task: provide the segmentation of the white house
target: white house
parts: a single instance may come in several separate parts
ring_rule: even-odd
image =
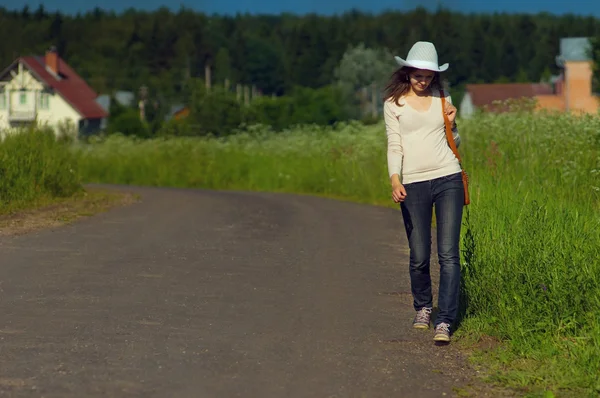
[[[35,121],[55,128],[63,123],[72,123],[80,134],[90,134],[99,130],[102,122],[109,114],[96,102],[97,95],[77,73],[63,60],[59,57],[55,49],[51,48],[44,56],[33,56],[21,57],[16,60],[0,73],[0,131],[14,127],[25,125]]]

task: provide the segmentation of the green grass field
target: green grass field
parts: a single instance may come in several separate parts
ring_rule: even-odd
[[[463,303],[467,305],[456,342],[472,345],[484,336],[501,342],[492,350],[474,356],[491,369],[491,381],[518,389],[530,396],[598,396],[600,388],[600,119],[596,117],[521,114],[485,115],[460,122],[463,155],[471,180],[471,203],[465,216],[462,241],[463,251]],[[276,134],[258,126],[250,132],[223,139],[182,138],[139,141],[116,136],[90,144],[77,144],[75,151],[56,153],[53,170],[65,184],[64,194],[70,192],[79,180],[89,182],[292,192],[323,195],[368,203],[397,207],[391,202],[386,163],[385,131],[382,124],[367,127],[350,123],[330,128],[302,127]],[[27,175],[13,172],[21,190],[31,196],[45,184],[41,167],[33,167],[30,161],[11,157],[7,144],[0,144],[0,154],[16,165],[27,164],[35,184],[28,181]],[[4,182],[0,192],[10,199],[10,182]],[[65,178],[67,166],[75,177]],[[78,159],[77,166],[72,166],[72,155]]]

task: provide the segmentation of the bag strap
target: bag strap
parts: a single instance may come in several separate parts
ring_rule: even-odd
[[[444,120],[446,137],[449,145],[460,164],[462,164],[462,162],[455,143],[454,141],[452,129],[451,124],[445,111],[445,105],[446,103],[444,91],[440,89],[440,92],[442,104],[442,111]]]

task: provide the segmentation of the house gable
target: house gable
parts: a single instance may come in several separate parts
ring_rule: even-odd
[[[3,71],[0,78],[0,86],[5,90],[18,91],[22,90],[39,91],[46,89],[48,86],[40,79],[20,62],[16,61]]]
[[[0,130],[19,126],[25,123],[36,122],[56,127],[70,124],[81,133],[92,133],[101,127],[101,121],[109,115],[96,102],[96,94],[55,52],[51,51],[44,57],[31,56],[18,58],[0,73]]]
[[[21,85],[20,81],[14,82],[13,80],[15,72],[15,68],[26,70],[31,78],[21,78],[17,80],[25,79],[31,84],[32,77],[46,89],[56,93],[78,113],[82,119],[100,119],[105,118],[109,115],[96,101],[97,95],[77,73],[63,60],[57,54],[53,48],[46,53],[45,57],[33,56],[21,57],[14,61],[10,66],[0,73],[0,84],[12,88],[7,84],[16,85]],[[38,85],[37,90],[41,89]]]
[[[75,124],[79,123],[82,117],[78,110],[66,101],[61,94],[39,76],[23,59],[19,58],[0,73],[0,94],[2,98],[0,111],[4,112],[0,124],[0,128],[6,128],[35,121],[41,124],[55,125],[68,120]]]
[[[58,71],[54,73],[49,72],[43,58],[41,57],[23,57],[24,62],[49,85],[54,89],[81,114],[83,119],[98,119],[107,117],[108,115],[96,101],[97,94],[93,91],[81,77],[77,74],[58,56]]]

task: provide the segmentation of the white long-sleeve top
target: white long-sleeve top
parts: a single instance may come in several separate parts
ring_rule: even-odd
[[[432,101],[429,110],[421,112],[416,110],[407,103],[404,98],[400,98],[399,102],[401,106],[396,105],[393,99],[386,100],[383,107],[387,138],[387,156],[389,177],[398,174],[402,183],[406,184],[434,179],[456,173],[461,171],[460,165],[447,142],[444,123],[440,93],[434,90]],[[449,97],[445,99],[450,102]]]

